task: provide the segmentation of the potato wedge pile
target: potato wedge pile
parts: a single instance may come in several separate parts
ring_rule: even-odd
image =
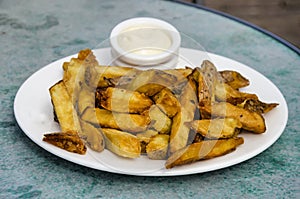
[[[236,71],[218,71],[211,61],[204,60],[201,67],[164,70],[151,69],[147,70],[140,70],[135,68],[115,66],[103,66],[98,63],[90,48],[79,52],[78,56],[63,64],[63,76],[61,80],[52,86],[49,90],[53,106],[54,118],[60,125],[61,132],[45,133],[43,140],[49,143],[74,153],[85,154],[87,148],[100,152],[107,149],[119,156],[127,158],[137,158],[145,154],[149,159],[160,160],[166,160],[165,166],[167,169],[201,160],[208,159],[224,155],[234,150],[245,141],[240,136],[243,130],[257,134],[266,132],[266,127],[263,115],[275,108],[278,104],[261,102],[256,94],[242,92],[238,90],[250,84],[248,80]]]

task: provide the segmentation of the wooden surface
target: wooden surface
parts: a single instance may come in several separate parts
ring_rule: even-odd
[[[224,12],[248,21],[265,29],[283,38],[291,43],[295,45],[299,48],[300,46],[300,0],[235,0],[184,0],[189,2],[196,3]]]

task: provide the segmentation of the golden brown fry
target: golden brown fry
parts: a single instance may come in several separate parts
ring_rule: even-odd
[[[84,111],[86,108],[91,107],[95,107],[95,91],[90,88],[84,83],[83,84],[81,87],[81,89],[78,94],[77,104],[78,114],[81,115]]]
[[[149,143],[150,142],[150,138],[160,133],[156,131],[151,129],[147,129],[147,130],[141,133],[136,134],[137,138],[146,143]]]
[[[134,78],[139,70],[132,68],[128,67],[112,66],[96,66],[98,67],[88,68],[86,80],[88,85],[94,88],[98,87],[100,88],[104,88],[110,86],[114,86],[118,83],[119,79],[124,77],[124,81],[126,76],[127,77],[131,79],[130,80]],[[113,79],[114,79],[115,83],[112,83],[108,80]],[[121,84],[122,80],[120,80]]]
[[[206,60],[202,62],[201,68],[195,68],[192,73],[191,76],[198,84],[197,85],[198,103],[200,107],[204,106],[208,106],[212,103],[216,101],[215,94],[215,86],[220,80],[219,73],[218,75],[217,70],[213,64],[207,60]],[[201,108],[200,111],[200,115],[202,119],[206,119],[208,118],[205,112],[203,112]]]
[[[199,105],[201,106],[205,105],[209,104],[208,105],[215,101],[215,86],[216,84],[220,79],[219,75],[215,66],[214,65],[214,64],[207,60],[204,60],[201,66],[201,69],[198,69],[199,74],[198,75],[198,93]]]
[[[68,151],[70,152],[77,153],[82,155],[85,154],[87,149],[86,148],[84,144],[78,135],[77,132],[72,131],[69,131],[65,132],[60,132],[54,133],[44,134],[43,141]]]
[[[85,64],[89,64],[89,65],[93,64],[94,65],[98,65],[98,63],[96,59],[96,58],[91,50],[92,49],[84,49],[80,51],[79,52],[77,56],[77,58],[72,58],[79,61],[84,61],[79,63],[81,63],[85,62]],[[70,62],[64,62],[63,65],[63,70],[64,72],[68,69]]]
[[[274,103],[269,104],[261,102],[255,94],[245,93],[238,91],[239,88],[249,85],[249,81],[236,71],[224,71],[218,72],[213,63],[205,60],[200,68],[175,69],[162,71],[153,69],[145,71],[127,67],[109,66],[100,66],[90,49],[86,49],[79,52],[77,58],[73,58],[68,62],[63,63],[63,79],[49,89],[55,115],[61,127],[61,133],[46,134],[43,140],[66,150],[77,153],[83,154],[87,151],[84,142],[92,149],[99,152],[105,148],[120,156],[130,158],[137,158],[144,151],[150,159],[166,159],[168,150],[171,155],[166,163],[166,169],[200,160],[212,158],[231,152],[239,145],[243,143],[243,138],[237,138],[238,130],[242,128],[255,133],[263,133],[266,129],[264,119],[261,114],[268,112],[278,105]],[[201,116],[201,121],[195,113],[198,106]],[[188,146],[191,141],[195,142]]]
[[[146,149],[147,156],[151,159],[160,160],[164,159],[168,156],[167,155],[169,140],[169,135],[162,134],[158,134],[150,138],[150,142],[147,144]]]
[[[199,120],[195,120],[190,123],[186,125],[202,135],[204,137],[210,139],[231,138],[237,135],[239,129],[243,127],[240,121],[234,118],[227,118],[221,119],[217,118],[219,119],[215,119],[209,120],[210,119]]]
[[[66,87],[63,81],[59,81],[59,82],[52,86],[49,90],[51,96],[51,100],[53,105],[56,116],[59,122],[60,127],[62,132],[73,131],[77,132],[81,132],[81,130],[78,116],[73,104]]]
[[[237,146],[238,146],[244,143],[244,141],[242,137],[237,137],[239,138],[235,138],[216,140],[207,140],[194,143],[179,150],[172,154],[167,160],[165,164],[165,168],[169,169],[173,167],[186,164],[195,162],[200,160],[209,159],[227,154],[235,150]]]
[[[95,56],[94,55],[92,51],[92,50],[87,48],[87,49],[80,50],[77,56],[78,59],[90,64],[97,65],[98,65],[98,63]]]
[[[237,105],[237,106],[253,112],[256,112],[260,114],[264,114],[270,111],[275,108],[275,107],[279,105],[278,103],[266,103],[259,101],[261,100],[255,99],[247,99],[242,103]]]
[[[124,113],[112,112],[104,109],[94,108],[87,108],[82,115],[82,119],[97,126],[99,125],[100,127],[117,129],[133,133],[145,131],[147,127],[150,122],[150,119],[148,115],[132,114]]]
[[[158,134],[158,132],[154,130],[150,129],[149,129],[144,132],[136,134],[136,137],[140,140],[141,148],[141,153],[146,153],[146,147],[147,145],[150,141],[151,137],[152,137]]]
[[[63,68],[64,68],[63,80],[65,84],[69,94],[75,105],[78,95],[78,93],[81,89],[81,85],[85,82],[86,76],[86,69],[89,67],[94,67],[99,64],[98,63],[95,57],[90,49],[84,49],[86,50],[81,50],[78,54],[78,58],[72,58],[70,62],[68,64],[64,64]]]
[[[160,110],[158,106],[154,105],[149,109],[149,114],[151,121],[150,129],[151,128],[153,128],[160,133],[164,134],[168,134],[170,132],[171,128],[172,120],[168,117]]]
[[[185,81],[186,81],[186,78],[192,73],[193,69],[186,67],[187,68],[176,69],[172,69],[164,70],[164,72],[165,72],[172,75],[176,77],[178,82]]]
[[[79,132],[79,135],[87,144],[92,150],[100,152],[104,150],[105,146],[105,142],[101,131],[97,128],[90,124],[82,120],[80,122],[82,130],[80,134]]]
[[[148,96],[152,96],[159,92],[164,88],[169,87],[175,83],[177,82],[177,78],[173,75],[163,72],[165,71],[152,69],[150,70],[142,71],[138,73],[134,79],[130,82],[126,88],[128,90],[136,91],[142,93],[143,93]]]
[[[221,102],[219,103],[215,103],[211,105],[213,106],[209,106],[199,107],[203,110],[202,111],[210,115],[217,117],[230,117],[238,119],[242,124],[242,128],[246,130],[251,131],[255,133],[264,133],[266,129],[265,123],[264,119],[261,114],[244,109],[225,102]]]
[[[99,92],[100,94],[100,105],[106,109],[112,111],[127,113],[141,113],[150,108],[150,107],[153,103],[151,99],[145,95],[138,92],[117,88],[108,87],[108,88]]]
[[[64,83],[73,102],[75,105],[77,95],[81,88],[80,89],[80,85],[84,82],[85,71],[85,67],[83,67],[83,61],[76,58],[72,58],[70,62],[66,71],[64,71],[63,78]]]
[[[238,89],[249,85],[250,83],[250,81],[244,77],[239,73],[236,71],[226,70],[218,72],[221,74],[223,81],[234,89]]]
[[[175,96],[169,89],[166,88],[162,90],[157,94],[153,97],[153,101],[154,100],[156,105],[170,118],[174,117],[176,114],[176,113],[180,111],[180,104],[178,100]]]
[[[239,91],[226,84],[222,83],[216,83],[215,86],[215,95],[217,100],[219,101],[228,102],[235,105],[243,102],[248,99],[258,99],[257,95],[255,94],[248,93],[242,92]]]
[[[171,154],[187,145],[190,129],[185,124],[186,122],[190,122],[194,119],[194,115],[197,105],[196,87],[195,82],[191,79],[189,79],[189,80],[185,87],[179,100],[181,105],[181,111],[180,111],[173,117],[173,121],[171,129],[169,151]]]
[[[139,139],[135,136],[131,134],[121,131],[113,129],[103,128],[102,127],[102,132],[103,132],[105,136],[106,148],[112,152],[122,157],[131,158],[137,158],[140,156],[141,152],[141,148]]]
[[[62,67],[64,72],[66,71],[68,67],[70,62],[64,62]]]
[[[62,80],[53,86],[49,89],[56,117],[60,125],[61,129],[64,134],[47,137],[53,139],[59,136],[55,144],[58,146],[66,145],[67,139],[71,139],[70,136],[65,136],[71,132],[76,132],[76,135],[84,139],[93,150],[100,151],[104,150],[104,144],[102,135],[94,127],[90,125],[80,121],[76,108],[81,112],[88,106],[94,106],[94,101],[95,99],[93,91],[90,91],[88,87],[85,84],[85,69],[89,64],[89,68],[98,63],[90,49],[79,51],[78,58],[72,58],[70,62],[66,62],[63,66],[64,72],[64,76]],[[66,137],[64,140],[64,136]]]

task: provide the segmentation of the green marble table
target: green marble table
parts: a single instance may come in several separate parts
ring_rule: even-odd
[[[176,2],[152,0],[104,1],[56,0],[52,1],[40,0],[0,0],[0,81],[1,111],[0,130],[0,155],[1,159],[0,176],[0,198],[296,198],[300,198],[299,157],[300,107],[299,102],[300,88],[299,84],[300,65],[299,50],[277,37],[244,22],[234,20],[227,16],[218,14],[202,8]],[[287,101],[289,110],[289,119],[285,130],[275,144],[262,153],[249,160],[234,166],[206,173],[172,177],[143,177],[115,174],[92,169],[72,163],[51,154],[34,143],[24,134],[16,122],[13,111],[13,102],[18,89],[25,80],[33,73],[44,66],[58,59],[75,53],[84,48],[92,48],[103,47],[113,26],[124,19],[142,16],[155,17],[171,22],[182,33],[186,36],[183,40],[183,46],[193,48],[198,44],[207,51],[228,57],[250,66],[272,80],[282,92]]]

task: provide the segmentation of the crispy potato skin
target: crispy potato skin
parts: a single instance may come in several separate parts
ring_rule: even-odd
[[[191,144],[186,147],[179,150],[172,154],[167,160],[164,166],[168,169],[178,166],[191,163],[197,161],[205,159],[209,159],[220,156],[224,155],[233,151],[237,148],[236,147],[244,143],[244,141],[242,137],[237,137],[239,138],[235,138],[216,140],[208,140],[195,143]]]

